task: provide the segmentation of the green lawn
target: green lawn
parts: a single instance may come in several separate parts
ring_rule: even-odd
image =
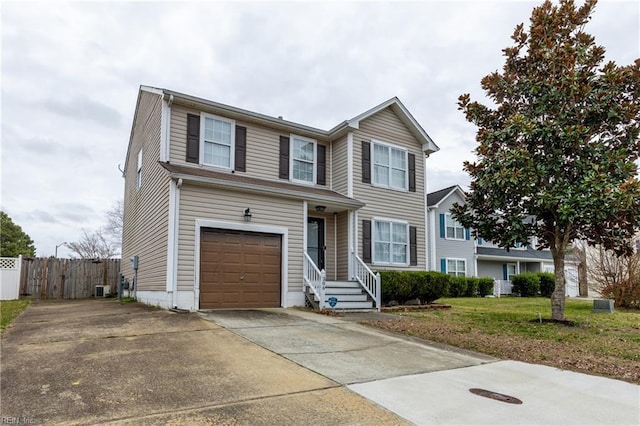
[[[0,301],[0,330],[3,330],[31,303],[27,300],[10,300],[6,301]]]
[[[629,311],[617,310],[614,314],[592,313],[593,301],[566,299],[565,318],[573,322],[574,326],[535,321],[552,318],[550,300],[546,298],[524,298],[506,297],[501,298],[459,298],[441,299],[437,302],[452,305],[451,309],[401,313],[406,318],[395,321],[380,321],[368,323],[377,327],[480,352],[504,359],[512,359],[555,366],[561,368],[609,376],[640,384],[640,311]]]

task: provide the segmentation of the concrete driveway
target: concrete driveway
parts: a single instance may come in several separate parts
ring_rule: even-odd
[[[176,424],[180,423],[203,424],[406,424],[404,420],[333,381],[298,365],[194,314],[175,313],[134,304],[120,305],[116,300],[83,300],[75,301],[33,303],[2,336],[0,382],[2,423],[54,424],[59,423],[86,424]]]
[[[87,300],[33,304],[2,336],[1,393],[2,423],[146,424],[306,424],[470,424],[587,425],[591,424],[640,425],[640,387],[629,383],[523,363],[495,359],[382,332],[358,324],[359,314],[336,318],[293,309],[283,309],[176,313],[110,300]],[[483,388],[498,400],[470,393],[471,388]]]

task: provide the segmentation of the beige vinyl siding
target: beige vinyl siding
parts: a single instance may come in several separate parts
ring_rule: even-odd
[[[203,186],[184,183],[180,190],[180,205],[179,220],[180,232],[178,252],[178,289],[182,291],[189,291],[194,289],[195,272],[195,219],[212,220],[237,223],[244,223],[243,212],[246,208],[250,208],[252,215],[251,224],[288,227],[288,291],[302,291],[302,256],[304,248],[303,239],[303,223],[304,213],[302,201],[284,199],[250,193],[234,192],[208,186]]]
[[[344,195],[348,194],[347,180],[348,172],[347,157],[348,159],[348,151],[347,136],[333,142],[332,152],[333,190]]]
[[[168,217],[169,178],[158,163],[160,156],[162,100],[159,95],[141,91],[140,98],[134,125],[132,141],[128,152],[129,156],[125,173],[125,214],[123,231],[122,262],[121,270],[125,277],[132,281],[134,272],[131,266],[130,258],[136,254],[139,258],[137,291],[166,290],[166,276]],[[141,147],[143,149],[142,168],[142,186],[136,190],[137,156]]]
[[[337,250],[338,255],[337,264],[337,280],[348,280],[348,261],[349,257],[348,236],[348,214],[346,211],[338,214],[337,217],[337,235],[338,233]]]
[[[280,136],[290,136],[290,134],[249,123],[235,120],[235,125],[247,127],[246,156],[246,172],[237,172],[244,175],[264,179],[279,180],[279,146]],[[179,105],[173,105],[171,111],[170,150],[170,162],[173,164],[192,165],[196,164],[186,162],[186,138],[187,114],[199,115],[200,111],[183,107]],[[318,143],[326,146],[326,186],[319,185],[324,188],[330,188],[331,182],[330,157],[330,147],[323,142]]]
[[[418,265],[398,268],[386,265],[382,266],[372,265],[374,269],[405,269],[424,270],[426,265],[425,242],[424,183],[424,155],[421,150],[421,145],[409,131],[390,108],[386,108],[378,113],[362,121],[358,130],[354,131],[353,163],[354,169],[354,197],[367,205],[358,211],[358,240],[356,244],[359,256],[362,256],[362,219],[382,218],[408,221],[409,226],[417,226],[417,245]],[[367,141],[375,140],[406,149],[416,157],[416,192],[402,191],[378,187],[371,184],[362,183],[362,140]]]

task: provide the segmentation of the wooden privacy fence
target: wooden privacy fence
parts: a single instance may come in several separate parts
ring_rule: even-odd
[[[102,259],[98,260],[84,259],[63,259],[51,257],[52,258],[23,258],[20,282],[20,296],[38,299],[69,299],[94,297],[97,285],[111,286],[111,291],[115,292],[117,287],[118,275],[120,271],[120,259]]]

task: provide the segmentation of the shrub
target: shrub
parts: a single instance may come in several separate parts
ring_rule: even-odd
[[[467,288],[465,292],[465,297],[476,297],[478,293],[479,285],[479,278],[471,277],[467,277]]]
[[[511,277],[511,281],[513,285],[512,292],[519,295],[522,297],[528,297],[537,296],[540,290],[540,279],[537,274],[533,273],[521,273]]]
[[[482,297],[484,297],[488,295],[493,294],[494,280],[495,282],[494,278],[490,277],[482,277],[478,279],[478,294]]]
[[[460,297],[464,296],[467,290],[467,281],[466,277],[460,276],[451,276],[449,283],[449,287],[448,296],[451,297]]]
[[[615,307],[640,309],[640,279],[630,278],[614,284],[610,284],[602,288],[601,293],[604,297],[615,299],[614,300]]]
[[[424,273],[425,279],[422,281],[419,293],[419,297],[422,302],[428,304],[448,294],[451,276],[443,273],[430,271]]]
[[[552,294],[555,288],[555,274],[548,272],[539,272],[537,274],[539,278],[540,288],[540,292],[541,296],[546,297],[551,297]]]
[[[400,305],[409,300],[418,298],[423,303],[430,303],[445,295],[448,289],[449,276],[438,272],[416,271],[379,271],[381,278],[382,303],[386,304],[395,299]]]

